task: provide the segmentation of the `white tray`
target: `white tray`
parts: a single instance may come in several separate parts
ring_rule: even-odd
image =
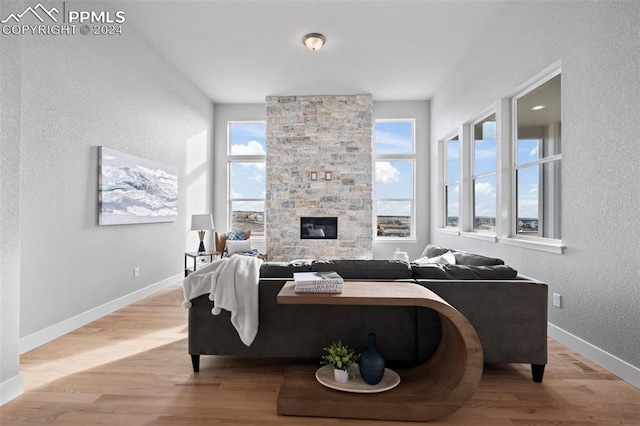
[[[336,382],[334,378],[333,367],[329,366],[323,366],[317,370],[315,375],[317,380],[324,386],[340,391],[356,393],[377,393],[386,391],[395,388],[400,382],[400,377],[394,370],[386,369],[382,379],[378,384],[374,385],[367,384],[362,378],[357,368],[354,368],[352,373],[355,374],[355,377],[349,377],[349,381],[344,384]]]

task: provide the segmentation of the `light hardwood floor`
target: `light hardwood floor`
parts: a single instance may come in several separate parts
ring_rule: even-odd
[[[179,284],[92,323],[23,355],[21,359],[21,370],[25,383],[25,393],[0,408],[0,425],[17,425],[334,425],[389,425],[402,423],[277,416],[276,400],[284,369],[290,361],[203,356],[200,374],[192,373],[190,358],[187,353],[186,331],[187,311],[181,307],[182,292]],[[517,425],[521,426],[548,425],[584,426],[589,425],[640,425],[640,390],[614,376],[553,340],[549,340],[549,360],[542,385],[531,381],[529,365],[486,365],[480,386],[468,404],[447,418],[429,423],[433,425]]]

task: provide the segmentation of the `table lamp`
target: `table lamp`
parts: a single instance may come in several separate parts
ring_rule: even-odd
[[[192,216],[191,230],[197,230],[199,236],[200,242],[198,250],[198,253],[206,253],[204,242],[206,230],[214,230],[214,225],[213,220],[211,214],[197,214]]]

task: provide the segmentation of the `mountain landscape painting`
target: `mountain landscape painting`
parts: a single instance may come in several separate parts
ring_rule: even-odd
[[[168,222],[177,220],[178,214],[178,178],[177,169],[163,164],[141,158],[105,147],[100,147],[99,159],[100,163],[99,196],[100,207],[99,212],[99,225],[131,224],[157,222]]]

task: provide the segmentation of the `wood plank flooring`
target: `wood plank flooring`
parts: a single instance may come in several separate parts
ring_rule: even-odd
[[[276,401],[284,370],[291,361],[202,356],[200,373],[193,374],[187,350],[187,311],[181,307],[182,291],[179,283],[169,288],[31,351],[21,357],[21,370],[25,383],[25,393],[0,408],[1,426],[26,425],[365,425],[417,424],[394,422],[315,418],[285,417],[276,415]],[[480,386],[467,405],[447,418],[429,423],[433,425],[495,426],[500,425],[537,426],[640,425],[640,390],[621,380],[553,340],[549,340],[549,360],[542,385],[532,382],[529,365],[486,365]]]

